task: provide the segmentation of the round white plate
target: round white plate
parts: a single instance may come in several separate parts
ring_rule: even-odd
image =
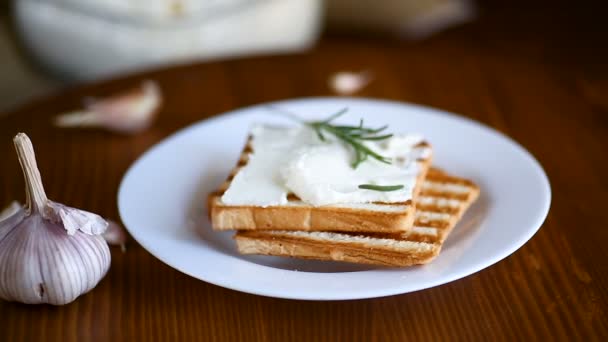
[[[550,205],[551,192],[548,180],[542,168],[529,152],[509,138],[490,128],[460,116],[421,106],[387,101],[347,98],[312,98],[276,102],[271,105],[296,113],[307,120],[324,118],[347,106],[350,111],[338,120],[353,123],[363,117],[369,126],[389,125],[390,132],[418,132],[424,134],[434,147],[435,165],[457,175],[471,179],[481,187],[481,196],[458,225],[445,243],[441,253],[431,264],[403,269],[264,256],[247,256],[237,253],[231,232],[215,232],[211,230],[205,207],[207,194],[218,187],[235,164],[252,123],[259,122],[289,125],[293,122],[261,105],[241,109],[197,123],[174,134],[152,148],[134,163],[122,180],[118,197],[120,216],[131,235],[152,254],[173,268],[204,281],[235,290],[272,297],[312,300],[336,300],[370,298],[405,293],[440,285],[469,275],[493,264],[514,252],[533,236],[545,219]]]

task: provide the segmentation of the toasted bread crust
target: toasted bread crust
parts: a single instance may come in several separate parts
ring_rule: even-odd
[[[414,206],[410,202],[403,205],[403,209],[396,213],[382,212],[349,208],[331,207],[317,207],[305,206],[281,207],[225,206],[216,204],[211,206],[211,219],[214,230],[272,230],[277,229],[292,230],[323,231],[382,232],[406,231],[412,226],[414,219]]]
[[[289,196],[290,205],[284,206],[272,206],[268,207],[227,205],[222,203],[221,197],[240,168],[244,167],[248,160],[248,153],[252,151],[249,143],[244,149],[236,168],[232,170],[228,178],[222,185],[219,190],[209,195],[207,201],[208,210],[212,224],[213,230],[294,230],[317,231],[372,232],[389,232],[398,233],[407,231],[411,228],[415,219],[414,215],[415,209],[412,201],[401,203],[375,203],[379,209],[381,205],[390,205],[395,209],[388,211],[339,206],[329,206],[315,207],[300,201],[293,195]],[[432,157],[430,154],[427,158],[418,161],[420,168],[413,194],[414,199],[421,190],[421,185],[431,164]],[[421,148],[430,148],[429,144],[425,142],[420,145]]]
[[[235,234],[239,252],[243,254],[260,254],[278,256],[287,256],[310,259],[339,261],[388,266],[408,266],[430,262],[439,252],[440,246],[432,245],[431,250],[418,249],[406,252],[392,250],[380,247],[370,248],[362,244],[352,243],[323,243],[281,236],[267,236],[263,234],[255,235],[260,232],[250,231]]]
[[[425,184],[445,184],[462,185],[466,190],[459,194],[461,198],[455,199],[447,191],[444,197],[431,197],[435,192],[432,186],[424,187],[419,196],[437,204],[425,204],[425,211],[417,211],[413,229],[404,233],[364,233],[358,235],[354,233],[337,233],[335,238],[320,237],[311,233],[296,233],[285,231],[239,231],[235,236],[239,252],[245,254],[258,254],[361,263],[388,266],[409,266],[428,263],[438,255],[445,240],[465,212],[477,198],[480,192],[478,187],[470,181],[452,176],[436,169],[430,169]],[[412,242],[406,246],[398,246],[399,242]],[[444,210],[447,206],[451,210]]]

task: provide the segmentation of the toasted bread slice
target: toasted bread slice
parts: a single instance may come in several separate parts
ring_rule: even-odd
[[[219,190],[209,195],[207,203],[213,230],[285,230],[367,232],[405,232],[411,228],[415,219],[414,215],[415,209],[411,200],[400,203],[384,203],[346,204],[316,207],[303,202],[296,196],[292,194],[288,196],[288,201],[287,205],[265,207],[253,206],[240,206],[224,204],[221,200],[222,195],[228,188],[233,178],[241,168],[247,165],[248,156],[252,151],[251,143],[247,143],[237,164]],[[432,151],[429,143],[423,142],[415,146],[416,153],[421,156],[417,161],[420,171],[417,176],[416,185],[413,192],[413,199],[417,195],[431,163]]]
[[[428,263],[438,255],[446,238],[463,214],[479,195],[479,188],[470,181],[452,176],[431,167],[423,184],[417,201],[416,220],[412,230],[399,234],[366,233],[362,234],[350,233],[291,231],[282,230],[264,231],[239,231],[235,236],[239,252],[243,254],[257,254],[350,262],[391,266],[408,266]]]

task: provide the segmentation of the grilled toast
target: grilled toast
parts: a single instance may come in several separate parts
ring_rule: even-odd
[[[438,255],[445,240],[464,213],[479,195],[479,188],[470,181],[450,175],[437,169],[431,168],[420,188],[420,193],[416,201],[415,223],[410,231],[403,233],[358,233],[336,232],[316,232],[277,230],[239,231],[235,236],[239,252],[243,254],[258,254],[360,263],[390,266],[409,266],[428,263]]]
[[[322,231],[365,232],[405,232],[411,228],[415,220],[412,200],[400,203],[384,203],[348,204],[321,206],[315,207],[304,202],[294,195],[290,193],[287,205],[265,207],[246,205],[226,205],[220,199],[239,170],[247,165],[249,154],[253,152],[252,146],[249,140],[243,150],[236,167],[232,171],[227,179],[216,192],[209,194],[207,205],[212,224],[213,230],[277,230]],[[414,146],[420,157],[415,161],[419,166],[419,171],[413,193],[413,199],[420,190],[420,186],[431,163],[432,155],[431,147],[426,141]]]

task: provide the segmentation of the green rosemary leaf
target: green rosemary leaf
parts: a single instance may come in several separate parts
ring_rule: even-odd
[[[387,129],[388,127],[388,125],[387,125],[374,129],[369,129],[368,128],[367,133],[372,134],[377,134]]]
[[[377,128],[369,128],[364,126],[364,120],[360,119],[358,126],[342,125],[335,125],[331,124],[332,121],[346,113],[349,108],[344,108],[324,120],[304,122],[303,123],[313,129],[320,140],[325,141],[327,140],[324,133],[328,133],[334,136],[353,149],[354,155],[354,159],[352,165],[353,168],[357,168],[359,165],[370,157],[385,164],[391,164],[391,159],[383,156],[368,148],[364,143],[366,141],[376,141],[388,139],[394,135],[390,134],[378,135],[381,132],[387,129],[388,125]],[[282,113],[287,116],[295,120],[302,121],[290,112],[275,107],[269,106],[268,108]]]
[[[359,139],[364,140],[375,141],[384,140],[392,137],[394,135],[392,134],[385,134],[387,135],[377,136],[360,136]]]
[[[358,126],[338,125],[333,125],[333,128],[337,130],[349,132],[353,134],[377,134],[389,127],[385,126],[375,129],[362,127]]]
[[[359,164],[363,161],[362,158],[362,154],[360,150],[355,149],[355,159],[352,165],[353,168],[357,168]]]
[[[316,133],[318,137],[321,141],[325,142],[326,140],[319,127],[313,127],[313,128]]]
[[[385,160],[391,160],[387,158],[382,156],[370,149],[366,146],[352,138],[348,137],[343,137],[344,140],[348,142],[356,149],[367,154],[380,161]]]
[[[324,126],[325,129],[334,134],[334,135],[348,144],[356,151],[360,152],[365,156],[370,156],[375,159],[379,161],[387,164],[391,164],[390,158],[384,157],[373,151],[366,146],[359,142],[356,137],[353,137],[338,130],[334,130],[332,126]],[[353,164],[355,169],[360,163],[362,158],[356,158]]]
[[[361,129],[361,127],[357,126],[338,125],[333,125],[334,129],[347,132],[354,132],[352,131],[359,132]]]
[[[332,115],[327,119],[321,122],[321,123],[325,124],[329,124],[330,122],[346,113],[348,110],[347,106],[336,113]]]
[[[404,185],[386,185],[386,186],[370,184],[362,184],[357,187],[360,189],[373,190],[378,191],[382,191],[387,192],[399,190],[404,188]]]

